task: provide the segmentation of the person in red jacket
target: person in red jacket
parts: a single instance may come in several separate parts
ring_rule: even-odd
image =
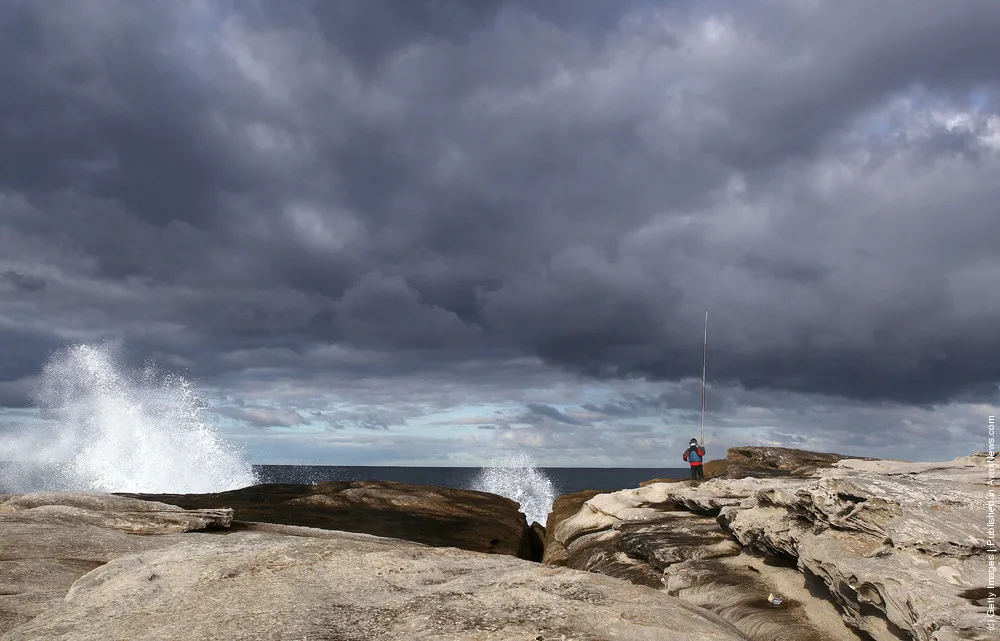
[[[703,463],[705,452],[704,447],[699,446],[697,440],[693,438],[689,442],[689,447],[683,455],[683,459],[689,463],[691,467],[691,480],[704,480]]]

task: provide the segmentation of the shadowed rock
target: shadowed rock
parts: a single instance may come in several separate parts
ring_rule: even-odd
[[[234,510],[234,530],[245,526],[246,522],[263,522],[364,533],[413,541],[433,546],[454,547],[485,553],[507,554],[533,560],[541,560],[534,537],[516,502],[501,496],[470,490],[379,481],[352,481],[348,482],[326,482],[314,485],[270,484],[211,494],[119,494],[123,496],[167,503],[190,509],[225,506]]]

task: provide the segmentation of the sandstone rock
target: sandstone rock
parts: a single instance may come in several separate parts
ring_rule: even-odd
[[[501,496],[469,490],[378,481],[352,481],[348,482],[327,482],[314,485],[269,484],[210,494],[123,494],[119,495],[152,501],[159,501],[189,509],[226,507],[234,509],[235,529],[242,527],[242,522],[263,522],[365,533],[419,542],[434,546],[452,546],[473,551],[511,555],[540,561],[537,546],[533,549],[533,535],[516,502]]]
[[[25,623],[62,599],[73,582],[82,575],[118,556],[176,543],[181,540],[182,532],[228,526],[232,516],[229,510],[190,511],[164,504],[148,503],[106,494],[90,493],[39,493],[24,495],[5,495],[0,506],[0,633],[21,623]]]
[[[821,588],[816,579],[772,559],[765,559],[745,554],[686,560],[669,566],[664,576],[668,593],[679,596],[684,601],[722,613],[727,620],[736,621],[740,630],[752,639],[775,641],[829,640],[856,641],[862,637],[844,625],[839,611],[827,600],[814,596]],[[784,599],[780,607],[773,607],[766,598],[772,592]]]
[[[566,557],[564,542],[556,539],[553,529],[553,525],[561,522],[578,512],[585,501],[599,494],[598,491],[589,490],[560,496],[555,499],[547,519],[545,531],[543,562],[549,565],[565,565]]]
[[[680,483],[689,480],[688,478],[666,478],[659,477],[647,480],[639,482],[639,486],[642,487],[656,483]]]
[[[40,493],[0,496],[0,633],[30,620],[59,601],[78,577],[120,556],[214,535],[197,532],[227,533],[234,529],[316,538],[327,531],[305,527],[234,520],[234,510],[212,495],[177,496],[188,509],[164,502],[110,494],[82,493]],[[493,495],[420,486],[413,487],[396,484],[341,484],[341,489],[357,491],[338,494],[335,487],[280,486],[274,491],[260,487],[229,493],[236,497],[231,503],[246,517],[283,519],[287,522],[319,523],[327,527],[366,529],[402,537],[411,536],[433,545],[463,546],[479,551],[510,555],[527,549],[526,555],[540,558],[540,551],[524,533],[529,532],[515,502]]]
[[[985,519],[986,477],[983,457],[968,457],[945,463],[830,459],[818,455],[825,466],[802,478],[803,457],[775,466],[793,471],[773,478],[711,479],[702,483],[660,483],[590,498],[574,514],[549,521],[548,536],[563,551],[560,564],[617,575],[650,586],[657,575],[671,593],[713,609],[735,623],[748,637],[761,639],[850,638],[851,631],[830,623],[840,618],[870,638],[935,640],[986,639],[982,586],[985,582],[985,527],[973,527]],[[767,610],[763,596],[772,591],[787,596],[780,610]]]
[[[708,461],[705,465],[705,477],[728,478],[794,476],[808,476],[818,469],[828,467],[840,461],[851,457],[833,453],[821,453],[789,448],[773,447],[746,446],[730,448],[725,459]]]
[[[87,525],[112,529],[135,534],[155,534],[176,533],[209,528],[229,528],[234,514],[231,509],[197,509],[189,510],[163,503],[138,500],[109,494],[88,492],[60,493],[43,492],[20,495],[9,495],[0,505],[0,524],[6,520],[22,523],[41,523],[75,525]]]
[[[595,496],[584,503],[577,513],[561,521],[550,519],[548,538],[564,549],[562,564],[572,568],[597,572],[651,587],[667,588],[670,593],[713,610],[728,619],[751,638],[772,641],[855,641],[859,638],[846,628],[835,608],[828,603],[816,603],[804,585],[797,591],[812,608],[807,610],[799,601],[790,600],[778,611],[766,603],[766,595],[775,587],[757,568],[748,569],[757,559],[744,560],[740,545],[720,527],[715,516],[722,507],[739,503],[764,487],[766,482],[758,479],[742,479],[729,482],[733,485],[723,492],[708,494],[687,483],[671,483]],[[815,610],[823,610],[819,622]],[[800,578],[798,572],[787,570]]]
[[[108,639],[293,639],[495,641],[516,639],[596,641],[606,639],[659,641],[665,639],[732,641],[746,638],[713,614],[657,591],[593,574],[543,566],[505,555],[487,555],[341,532],[321,532],[322,539],[260,532],[238,532],[222,537],[205,535],[189,542],[118,558],[76,580],[63,602],[0,637],[4,641],[104,641]]]
[[[985,528],[973,525],[983,520],[986,493],[984,459],[967,457],[947,463],[919,464],[891,461],[845,461],[819,473],[820,477],[793,492],[757,493],[755,505],[746,510],[727,508],[719,518],[741,543],[759,549],[793,554],[800,569],[821,578],[850,621],[875,638],[892,638],[901,631],[915,639],[945,641],[988,638],[980,608],[962,594],[979,587],[985,582],[986,548]]]

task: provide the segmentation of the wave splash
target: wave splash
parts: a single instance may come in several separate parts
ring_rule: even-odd
[[[42,464],[45,470],[40,489],[144,493],[210,493],[240,488],[258,483],[251,464],[240,449],[224,441],[204,416],[206,406],[188,380],[177,374],[162,375],[152,364],[140,370],[127,370],[116,361],[111,346],[76,345],[55,353],[44,366],[35,399],[42,418],[49,419],[51,431],[40,435],[39,428],[22,432],[18,439],[3,444],[18,462]]]
[[[544,526],[556,495],[556,489],[551,479],[535,467],[530,456],[524,453],[494,458],[487,466],[481,469],[473,481],[471,489],[504,496],[520,503],[520,511],[524,513],[528,522],[538,522]]]

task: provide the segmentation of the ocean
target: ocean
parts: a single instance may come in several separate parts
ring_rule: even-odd
[[[314,484],[326,481],[381,480],[420,485],[431,485],[483,491],[505,496],[518,502],[527,519],[544,524],[556,496],[588,490],[609,491],[638,487],[640,482],[655,478],[688,478],[689,470],[674,468],[586,468],[532,467],[528,461],[502,467],[315,466],[311,465],[252,465],[253,473],[258,483]],[[26,465],[0,462],[0,493],[19,493],[43,490],[62,490],[75,489],[128,492],[132,491],[196,493],[218,491],[226,488],[185,488],[180,478],[164,485],[123,485],[118,487],[84,483],[51,482],[59,477],[52,466]],[[227,488],[234,489],[239,483],[231,484]]]
[[[301,484],[334,481],[360,480],[365,481],[383,480],[409,484],[432,485],[464,489],[471,489],[484,468],[472,467],[406,467],[384,466],[314,466],[292,465],[253,465],[254,470],[262,483],[284,483]],[[681,468],[580,468],[543,467],[534,469],[552,482],[556,496],[588,490],[613,491],[621,489],[638,487],[640,482],[656,478],[689,478],[689,470]]]
[[[688,478],[689,470],[674,468],[581,468],[535,467],[523,464],[503,467],[427,467],[254,465],[254,471],[261,483],[282,483],[307,484],[328,481],[362,480],[367,481],[381,480],[412,484],[441,486],[484,491],[505,496],[520,503],[522,511],[528,520],[544,524],[555,498],[561,495],[588,490],[611,491],[638,487],[640,482],[655,478]]]

